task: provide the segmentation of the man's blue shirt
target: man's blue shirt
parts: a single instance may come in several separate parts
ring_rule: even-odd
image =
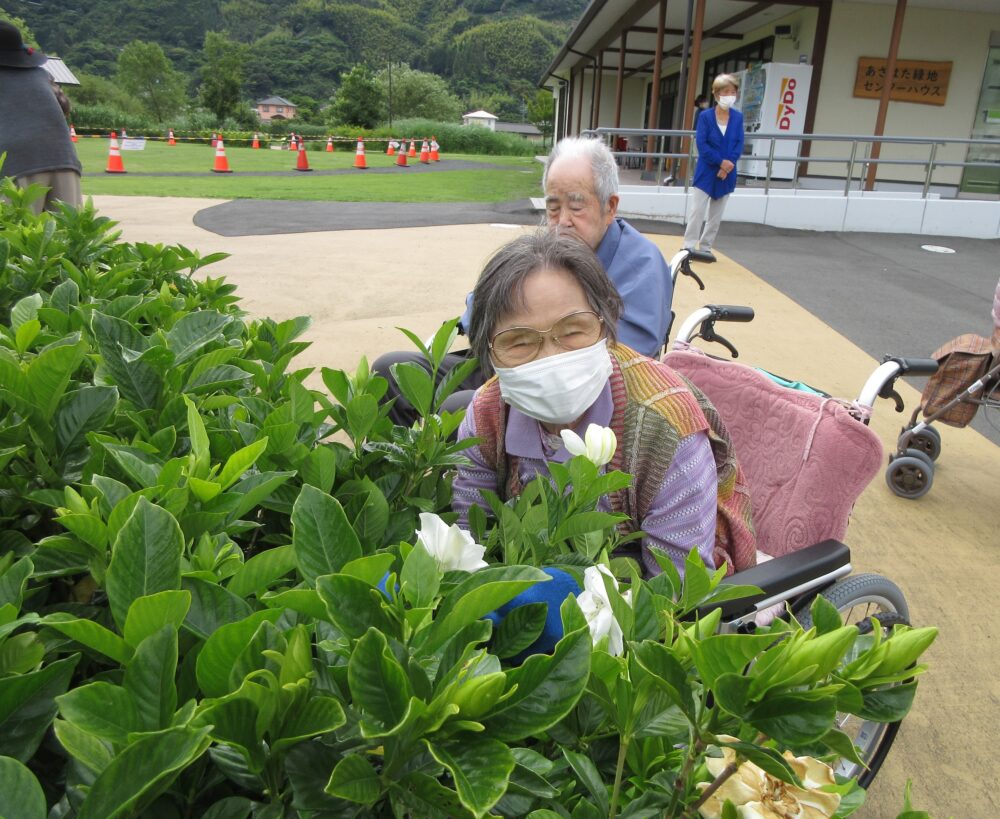
[[[623,300],[624,310],[617,327],[618,341],[647,356],[654,357],[658,354],[665,340],[669,322],[672,298],[672,284],[669,267],[657,246],[643,236],[624,220],[619,218],[612,221],[595,252]],[[466,310],[460,322],[467,332],[471,322],[472,293],[466,299]]]

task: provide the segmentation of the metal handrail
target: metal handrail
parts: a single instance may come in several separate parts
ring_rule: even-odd
[[[797,134],[757,132],[747,136],[753,139],[770,140],[764,183],[765,194],[771,188],[775,146],[778,140],[790,140],[802,142],[840,142],[851,143],[850,158],[808,155],[780,156],[776,161],[796,163],[792,178],[794,187],[799,175],[799,167],[802,162],[846,165],[844,196],[848,195],[855,175],[855,168],[859,163],[863,168],[859,181],[863,183],[864,169],[871,165],[905,165],[925,168],[921,196],[926,199],[933,181],[933,173],[936,168],[999,168],[1000,161],[956,160],[939,160],[937,156],[939,147],[949,145],[978,145],[989,148],[1000,149],[1000,141],[992,139],[941,137],[882,136],[838,134]],[[695,152],[694,130],[675,129],[601,128],[585,130],[583,134],[605,139],[612,145],[614,137],[636,136],[656,139],[687,138],[688,150],[679,152],[661,151],[645,151],[611,152],[617,157],[656,159],[660,178],[666,161],[689,159],[688,172],[683,180],[685,191],[690,186],[694,171],[693,164]],[[925,158],[906,159],[870,157],[873,143],[929,146],[929,155]],[[858,159],[858,148],[864,145],[864,158]],[[763,157],[752,157],[756,161],[761,161]]]

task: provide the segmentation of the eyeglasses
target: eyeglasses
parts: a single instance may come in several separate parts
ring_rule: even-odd
[[[579,350],[597,343],[603,335],[603,319],[597,314],[591,311],[581,311],[566,315],[545,331],[529,327],[517,327],[506,329],[495,335],[489,345],[490,350],[498,363],[508,367],[514,367],[530,362],[536,358],[547,335],[558,346],[567,351]]]

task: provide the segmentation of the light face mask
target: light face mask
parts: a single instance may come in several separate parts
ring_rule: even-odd
[[[580,418],[599,396],[612,372],[612,365],[607,349],[607,339],[602,339],[595,344],[578,350],[569,351],[533,361],[513,368],[494,368],[499,380],[501,395],[508,404],[528,416],[544,423],[565,424]]]
[[[718,102],[720,106],[724,109],[728,109],[735,104],[736,100],[737,99],[735,95],[726,95],[718,98]]]

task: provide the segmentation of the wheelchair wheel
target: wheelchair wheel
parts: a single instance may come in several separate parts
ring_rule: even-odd
[[[889,465],[886,472],[886,481],[890,489],[898,496],[909,499],[916,499],[921,497],[929,491],[933,482],[933,468],[928,466],[928,462],[924,458],[904,456],[894,459]]]
[[[905,451],[904,456],[907,457],[916,458],[924,462],[928,470],[933,473],[934,466],[933,461],[928,453],[920,449],[915,449],[911,447]]]
[[[929,457],[931,461],[936,461],[941,452],[941,440],[940,435],[936,429],[932,427],[926,427],[918,433],[912,436],[908,444],[908,448],[919,450],[923,452]]]
[[[847,625],[856,625],[861,634],[871,633],[874,626],[873,617],[877,617],[886,637],[896,624],[909,625],[907,605],[903,593],[895,583],[880,575],[864,574],[849,577],[837,582],[822,594],[834,605]],[[844,759],[835,767],[835,772],[847,778],[857,776],[860,787],[867,788],[874,779],[885,759],[898,733],[900,723],[883,723],[862,719],[852,714],[838,713],[836,726],[848,735],[859,749],[859,755],[866,765],[861,766]],[[804,629],[812,628],[811,616],[806,610],[798,619]]]

